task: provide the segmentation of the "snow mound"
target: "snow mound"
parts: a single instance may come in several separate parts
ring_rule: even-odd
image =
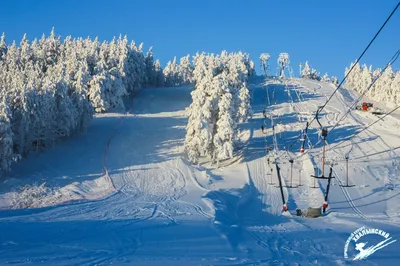
[[[16,192],[11,192],[6,194],[3,199],[6,203],[6,208],[11,209],[36,208],[46,207],[78,200],[92,200],[105,197],[114,191],[110,183],[103,177],[101,177],[96,179],[82,182],[75,182],[64,187],[50,187],[46,186],[46,183],[20,186]]]

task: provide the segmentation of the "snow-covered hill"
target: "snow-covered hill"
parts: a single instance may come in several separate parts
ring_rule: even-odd
[[[361,225],[388,231],[394,239],[400,239],[400,200],[396,150],[391,151],[399,142],[398,130],[400,122],[395,116],[391,116],[349,141],[344,140],[364,126],[377,119],[375,115],[352,112],[328,135],[327,160],[335,162],[327,216],[314,219],[294,216],[296,208],[318,207],[322,205],[327,181],[311,179],[315,166],[319,169],[321,145],[317,123],[313,122],[309,129],[305,153],[299,153],[301,141],[293,142],[305,127],[306,121],[335,89],[332,85],[301,79],[279,82],[266,82],[262,77],[254,77],[251,81],[253,119],[241,125],[244,136],[248,136],[248,142],[237,158],[217,169],[204,165],[190,165],[182,151],[187,121],[184,110],[191,102],[190,87],[147,89],[141,91],[133,101],[129,112],[114,113],[97,116],[86,134],[67,141],[46,152],[18,163],[12,173],[2,177],[0,224],[0,264],[85,265],[189,265],[253,265],[346,265],[351,263],[343,257],[346,240]],[[352,91],[339,90],[321,114],[321,123],[329,129],[339,120],[356,97]],[[399,242],[395,242],[369,257],[364,263],[368,265],[399,265]],[[284,187],[284,194],[292,217],[281,216],[282,201],[275,167],[265,145],[273,146],[278,157],[284,184],[295,186],[302,184],[295,188]],[[26,189],[22,205],[44,208],[10,210],[17,188],[35,182],[53,189],[44,189],[36,197]],[[345,188],[338,185],[345,183],[345,162],[342,157],[350,150],[349,183],[356,186]],[[294,159],[292,181],[290,177],[289,157]],[[343,143],[331,151],[328,146]],[[272,130],[272,120],[275,128],[275,139]],[[355,254],[352,246],[348,252]],[[262,116],[265,108],[267,119]],[[389,184],[394,190],[386,189]],[[264,124],[264,134],[260,126]]]

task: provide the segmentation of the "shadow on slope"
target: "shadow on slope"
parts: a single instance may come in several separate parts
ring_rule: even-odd
[[[232,246],[233,250],[237,250],[241,245],[241,243],[246,242],[251,235],[247,232],[246,228],[256,226],[275,226],[289,220],[285,217],[275,216],[263,210],[269,207],[261,201],[262,194],[257,189],[251,180],[248,185],[247,183],[243,188],[227,190],[224,189],[208,192],[204,197],[211,200],[215,209],[215,219],[214,223],[220,232],[225,235]]]
[[[191,94],[192,89],[192,85],[186,85],[188,86],[177,87],[155,88],[149,88],[143,89],[139,92],[137,97],[133,100],[133,114],[155,114],[163,112],[173,112],[185,110],[189,105],[192,101]]]
[[[187,119],[182,116],[184,109],[191,103],[190,88],[186,87],[172,88],[142,89],[133,99],[132,106],[134,116],[128,116],[121,122],[126,110],[108,114],[101,114],[95,117],[85,133],[71,138],[58,144],[53,148],[36,155],[32,155],[13,165],[12,172],[4,174],[1,179],[4,183],[1,187],[0,192],[7,192],[12,191],[21,186],[36,183],[41,184],[45,182],[48,187],[64,187],[74,182],[91,181],[103,175],[103,157],[105,153],[107,143],[112,135],[107,158],[107,166],[111,173],[113,169],[120,171],[120,168],[141,164],[162,162],[179,155],[179,148],[182,144]]]
[[[267,88],[271,103],[271,105],[278,105],[283,103],[287,103],[291,102],[292,99],[294,104],[300,102],[295,92],[291,87],[290,92],[291,98],[289,95],[287,91],[286,90],[285,85],[277,84],[268,84]],[[314,100],[321,98],[321,96],[317,94],[311,93],[306,92],[302,91],[301,96],[303,104],[305,101]]]

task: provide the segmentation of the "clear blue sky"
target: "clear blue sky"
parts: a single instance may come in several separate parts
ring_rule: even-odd
[[[289,52],[293,70],[298,74],[298,64],[306,60],[321,73],[327,72],[331,75],[343,76],[344,68],[357,58],[399,0],[277,0],[273,1],[263,0],[238,1],[234,0],[140,0],[116,0],[112,1],[98,0],[69,0],[65,1],[49,0],[3,1],[0,11],[0,31],[6,32],[8,43],[15,39],[19,42],[25,32],[29,39],[38,38],[44,33],[48,34],[53,26],[58,34],[64,37],[71,34],[75,37],[98,36],[100,40],[111,40],[114,35],[125,34],[137,42],[144,42],[146,49],[153,45],[155,57],[159,58],[163,65],[175,55],[179,57],[196,51],[219,52],[224,49],[230,51],[240,50],[249,53],[259,70],[259,53],[268,52],[272,57],[272,66],[275,72],[277,55],[281,52]],[[362,63],[371,64],[375,67],[383,67],[400,45],[400,11],[399,9],[366,55]],[[400,64],[396,63],[394,68],[399,69]]]

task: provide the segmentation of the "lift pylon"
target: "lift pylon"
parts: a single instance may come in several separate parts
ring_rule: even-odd
[[[318,188],[320,187],[316,185],[316,180],[314,177],[313,179],[314,183],[313,181],[313,186],[309,187],[312,188]],[[314,173],[315,175],[311,177],[317,176],[317,167],[318,166],[314,165]]]
[[[288,208],[286,204],[284,195],[283,190],[281,177],[280,173],[280,169],[277,162],[275,162],[276,166],[278,179],[279,183],[280,190],[283,204],[283,211],[287,212]]]
[[[349,185],[349,180],[348,176],[349,178],[348,171],[348,166],[349,156],[347,155],[345,156],[346,162],[346,185],[341,185],[339,186],[346,187],[353,187],[356,185]]]
[[[333,169],[332,165],[330,168],[330,172],[328,178],[327,177],[328,181],[328,182],[327,186],[324,200],[323,204],[322,208],[323,206],[323,213],[325,213],[328,206],[328,197],[331,181],[332,178],[334,178],[332,175]]]
[[[293,159],[289,159],[289,163],[291,164],[290,169],[290,185],[286,185],[285,187],[290,188],[296,188],[299,186],[293,186],[293,165],[294,161]]]
[[[307,133],[309,125],[309,122],[307,122],[306,125],[306,127],[304,131],[303,138],[301,139],[302,141],[302,145],[300,149],[300,153],[304,153],[305,149],[304,150],[305,142],[307,137]]]
[[[311,175],[315,178],[322,179],[330,179],[329,177],[325,177],[324,175],[325,161],[325,149],[326,139],[328,132],[326,128],[323,128],[322,130],[323,144],[322,161],[322,171],[321,176]]]

